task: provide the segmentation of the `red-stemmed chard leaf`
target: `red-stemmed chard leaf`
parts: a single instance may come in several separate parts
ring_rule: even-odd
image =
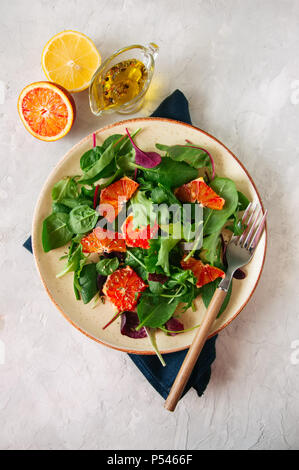
[[[191,141],[190,142],[187,138],[186,141],[189,145],[192,149],[193,148],[204,151],[209,157],[211,162],[212,170],[212,179],[216,178],[215,177],[215,165],[214,160],[211,154],[205,149],[198,146],[194,146]]]
[[[160,164],[161,162],[161,155],[155,152],[144,152],[140,149],[137,146],[134,142],[127,128],[126,127],[126,131],[129,138],[135,150],[135,162],[136,164],[145,168],[153,168]]]
[[[147,335],[146,331],[144,327],[142,328],[138,331],[136,331],[136,328],[139,324],[139,320],[138,315],[134,312],[128,311],[126,311],[122,313],[121,320],[121,334],[132,338],[137,339],[145,338]]]

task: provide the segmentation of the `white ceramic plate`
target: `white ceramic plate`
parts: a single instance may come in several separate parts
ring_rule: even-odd
[[[46,290],[49,296],[68,321],[85,334],[94,340],[110,347],[128,352],[140,354],[154,354],[149,346],[147,338],[141,339],[133,339],[120,334],[120,319],[104,330],[102,328],[115,312],[113,305],[108,302],[93,308],[93,301],[86,305],[81,301],[76,300],[73,291],[73,278],[72,274],[67,275],[60,279],[56,279],[56,273],[60,271],[64,261],[59,261],[60,256],[65,255],[65,248],[60,248],[44,254],[42,247],[41,236],[43,219],[51,213],[51,191],[54,184],[62,178],[68,175],[77,175],[81,173],[79,162],[82,154],[92,146],[92,135],[89,135],[70,150],[57,165],[48,178],[41,192],[35,211],[33,223],[33,250],[37,267]],[[126,126],[132,132],[138,128],[143,128],[136,138],[136,144],[146,151],[154,151],[156,142],[172,145],[184,143],[187,138],[195,144],[205,148],[213,155],[216,165],[216,173],[220,176],[229,177],[236,183],[238,190],[242,191],[251,201],[257,201],[262,205],[260,197],[251,177],[237,158],[219,141],[196,127],[175,121],[161,118],[144,118],[123,121],[98,130],[97,135],[97,141],[99,145],[110,135],[116,133],[124,134]],[[217,333],[230,323],[240,312],[248,302],[254,291],[259,280],[263,266],[266,250],[266,232],[264,232],[253,259],[245,269],[247,276],[243,281],[233,280],[233,286],[232,295],[228,306],[220,318],[216,320],[211,332],[211,336]],[[161,332],[157,334],[158,347],[163,353],[167,353],[185,349],[191,344],[194,331],[174,336],[168,336]],[[190,308],[182,317],[184,327],[188,328],[200,323],[205,311],[202,299],[196,301],[197,310],[193,313]]]

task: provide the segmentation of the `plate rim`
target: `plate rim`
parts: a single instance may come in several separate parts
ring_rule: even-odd
[[[86,136],[68,150],[60,160],[56,164],[47,177],[40,191],[34,210],[32,224],[32,246],[35,264],[43,285],[50,299],[66,320],[79,331],[89,338],[96,342],[112,349],[132,354],[141,355],[155,355],[156,353],[152,350],[148,350],[140,351],[123,348],[107,343],[97,338],[81,328],[67,315],[57,303],[47,287],[40,270],[37,258],[35,239],[36,237],[36,225],[35,221],[37,216],[37,210],[44,191],[52,174],[72,152],[84,142],[92,138],[92,135],[103,131],[108,130],[121,124],[131,123],[137,121],[158,121],[176,123],[196,130],[207,136],[222,146],[237,162],[244,171],[253,186],[256,193],[263,212],[264,208],[260,194],[250,174],[244,165],[233,152],[218,139],[212,135],[200,128],[191,124],[176,120],[167,118],[151,117],[143,117],[139,118],[133,118],[116,122],[100,128]],[[235,314],[231,318],[208,337],[210,339],[224,329],[238,316],[248,303],[256,289],[261,277],[263,270],[267,251],[268,231],[266,222],[265,227],[265,245],[262,263],[257,279],[248,297]],[[168,354],[188,349],[191,345],[174,348],[166,351],[162,350],[160,354]]]

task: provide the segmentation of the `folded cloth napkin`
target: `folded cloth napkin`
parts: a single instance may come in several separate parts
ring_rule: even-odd
[[[129,355],[131,359],[155,389],[166,399],[187,352],[186,350],[168,354],[163,356],[167,367],[163,367],[158,358],[153,355]],[[199,396],[203,394],[209,382],[211,374],[211,365],[215,359],[216,355],[215,344],[217,335],[207,341],[201,353],[185,389],[184,394],[192,387],[196,390]],[[180,90],[176,90],[168,97],[163,101],[152,115],[154,117],[162,117],[176,120],[191,124],[188,102],[185,96]],[[31,236],[25,242],[23,246],[32,253]]]

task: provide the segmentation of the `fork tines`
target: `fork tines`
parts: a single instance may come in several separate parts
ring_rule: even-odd
[[[247,226],[243,233],[236,241],[238,243],[242,246],[250,251],[253,251],[257,245],[260,238],[262,234],[265,224],[266,220],[267,210],[263,213],[262,208],[256,203],[250,202],[245,211],[241,220],[241,224]]]

